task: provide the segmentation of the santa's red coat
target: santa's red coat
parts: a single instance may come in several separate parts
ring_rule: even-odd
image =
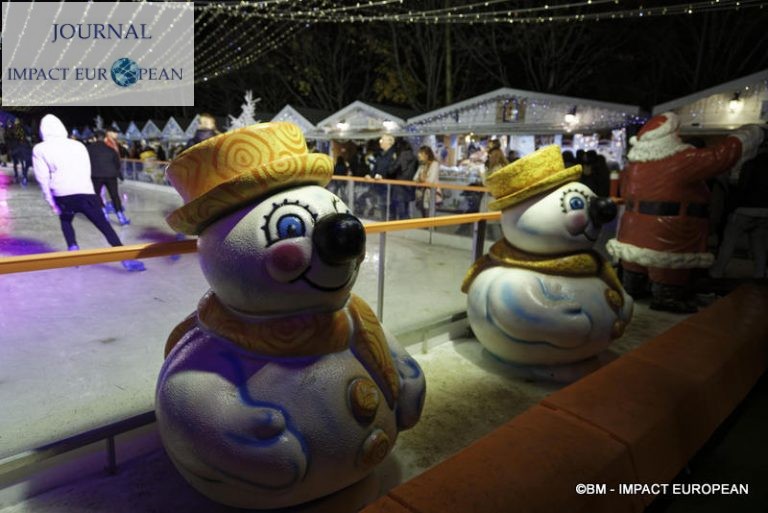
[[[689,147],[662,159],[630,162],[622,174],[620,186],[621,196],[626,200],[627,210],[621,218],[617,239],[611,242],[609,252],[625,261],[648,267],[669,268],[685,268],[706,267],[711,264],[712,256],[706,250],[709,220],[701,214],[709,203],[710,193],[705,181],[726,171],[737,163],[742,153],[742,143],[738,137],[728,137],[723,141],[710,147],[700,149]],[[679,204],[678,215],[658,215],[639,212],[641,201],[656,207],[659,202]],[[694,205],[691,210],[699,215],[688,215],[689,205]]]

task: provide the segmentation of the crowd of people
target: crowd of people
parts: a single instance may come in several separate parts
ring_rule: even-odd
[[[116,129],[96,130],[87,140],[77,141],[59,120],[57,126],[49,114],[47,131],[41,122],[39,132],[19,118],[0,125],[0,160],[13,166],[15,183],[26,186],[31,178],[29,170],[34,168],[34,174],[54,212],[60,217],[62,230],[69,250],[78,248],[71,222],[75,213],[83,213],[104,235],[111,245],[122,244],[110,224],[110,214],[114,214],[120,226],[130,223],[118,190],[118,182],[123,180],[121,159],[130,159],[166,161],[172,159],[187,147],[219,134],[214,116],[202,113],[196,134],[185,143],[165,147],[157,142],[119,140]],[[429,217],[443,201],[443,190],[439,187],[441,160],[430,146],[413,147],[407,140],[384,133],[378,140],[371,140],[362,145],[347,144],[337,153],[334,175],[368,178],[372,181],[354,199],[356,212],[365,218],[398,220],[416,216]],[[729,184],[727,179],[714,180],[710,186],[722,200],[711,221],[714,244],[709,248],[719,254],[709,273],[714,277],[722,276],[730,259],[739,249],[737,242],[746,234],[749,241],[749,250],[755,258],[755,276],[765,276],[768,228],[768,152],[765,142],[756,158],[744,165],[738,184]],[[562,155],[566,167],[582,165],[580,181],[603,197],[612,195],[611,173],[620,171],[618,165],[594,150],[565,151]],[[499,140],[492,138],[483,146],[474,144],[467,148],[467,157],[461,164],[478,169],[476,181],[469,185],[482,185],[489,176],[519,157],[514,150],[505,151]],[[41,153],[52,137],[60,139],[62,135],[86,152],[79,151],[78,172],[68,171],[66,181],[61,170],[75,167],[71,160],[64,162],[63,152],[55,151],[62,164],[41,159]],[[487,194],[466,191],[466,211],[487,211]],[[381,179],[415,182],[426,186],[388,185],[375,182]],[[335,181],[329,186],[340,194],[345,182]],[[690,141],[696,146],[704,146],[704,141]],[[89,198],[67,198],[79,194]],[[139,263],[125,265],[138,268]],[[84,178],[87,169],[88,183]],[[55,134],[50,131],[56,125]]]

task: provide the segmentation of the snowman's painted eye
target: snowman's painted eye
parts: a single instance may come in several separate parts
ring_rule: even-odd
[[[588,198],[593,197],[587,191],[589,189],[584,190],[577,185],[576,187],[569,188],[563,191],[560,200],[561,211],[565,214],[569,212],[585,210],[587,206]]]
[[[282,240],[294,238],[307,237],[311,235],[311,228],[314,224],[317,218],[317,214],[312,211],[309,206],[296,201],[286,199],[279,203],[274,203],[271,212],[265,216],[265,222],[261,229],[265,232],[267,240],[267,246]]]
[[[298,216],[294,214],[287,214],[280,218],[277,223],[277,234],[280,239],[284,239],[304,236],[306,230],[302,219]]]
[[[585,208],[585,202],[583,198],[579,197],[572,197],[569,201],[569,205],[572,210],[581,210]]]

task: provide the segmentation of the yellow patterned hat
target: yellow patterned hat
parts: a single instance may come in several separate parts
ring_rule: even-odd
[[[487,206],[491,210],[500,210],[519,203],[535,195],[548,191],[568,182],[577,180],[581,174],[581,165],[565,168],[560,147],[556,145],[551,145],[540,149],[531,154],[521,158],[493,173],[486,181],[486,185],[495,199]]]
[[[168,179],[185,201],[185,205],[169,214],[166,220],[173,229],[186,234],[198,234],[211,222],[245,205],[268,192],[298,184],[314,184],[326,186],[332,175],[332,161],[326,154],[308,153],[303,134],[297,125],[286,122],[273,122],[253,125],[225,133],[203,141],[182,152],[167,168]]]

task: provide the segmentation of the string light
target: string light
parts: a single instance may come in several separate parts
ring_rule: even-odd
[[[412,133],[447,133],[470,130],[482,130],[487,133],[517,131],[532,133],[562,130],[564,114],[575,115],[574,98],[551,99],[536,97],[534,92],[527,96],[522,96],[510,93],[502,93],[454,108],[444,108],[433,115],[421,116],[409,121],[407,130]],[[596,105],[587,101],[578,105],[578,120],[580,129],[598,131],[603,129],[639,125],[646,121],[645,117],[623,110],[621,105]]]
[[[498,10],[482,10],[482,12],[471,12],[493,5],[503,3],[502,0],[492,0],[447,8],[419,11],[409,10],[405,12],[381,12],[367,13],[366,10],[388,2],[371,1],[346,7],[343,12],[339,7],[336,11],[327,9],[283,9],[278,7],[273,9],[255,8],[260,4],[249,4],[249,12],[247,16],[265,19],[307,23],[366,23],[382,21],[396,23],[463,23],[467,24],[510,23],[536,23],[582,21],[596,21],[608,19],[640,18],[737,9],[747,7],[762,7],[764,2],[760,0],[723,0],[718,2],[710,0],[681,4],[668,5],[658,10],[650,8],[625,9],[594,11],[596,7],[619,4],[611,0],[598,0],[575,2],[566,4]],[[590,8],[592,12],[579,12],[571,14],[558,14],[554,12]],[[199,9],[215,9],[210,5],[202,5]],[[547,12],[546,16],[534,14]]]

